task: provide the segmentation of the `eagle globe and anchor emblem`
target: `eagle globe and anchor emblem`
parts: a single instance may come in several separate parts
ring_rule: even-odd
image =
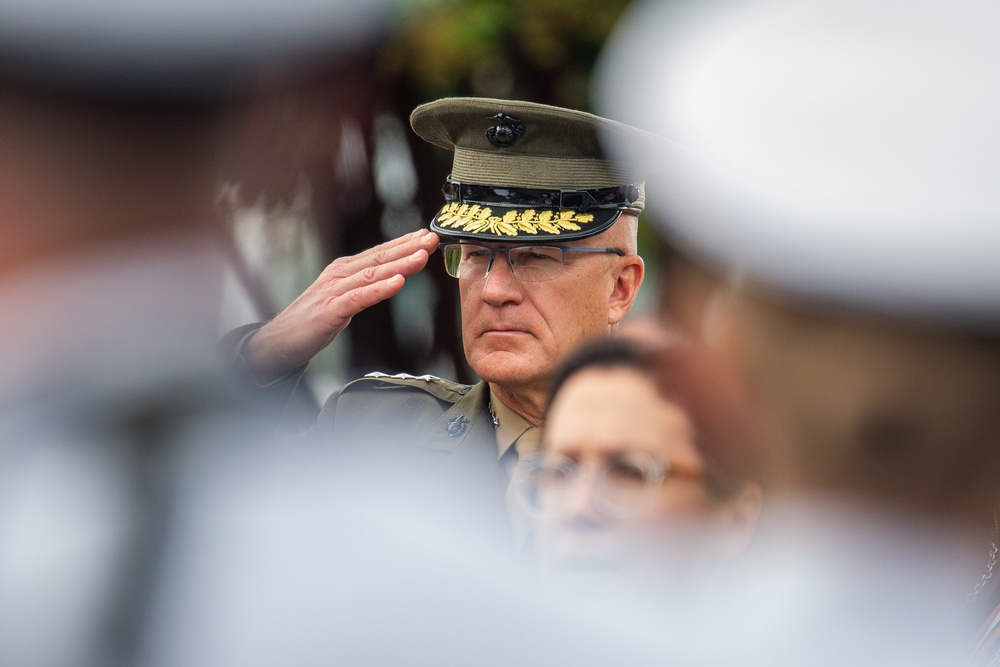
[[[518,119],[500,112],[495,115],[487,118],[494,123],[486,131],[486,136],[492,145],[499,147],[505,147],[510,145],[516,141],[524,132],[524,123]]]
[[[445,429],[448,435],[453,438],[461,436],[466,431],[467,425],[471,422],[466,416],[458,416],[447,421],[445,425]]]

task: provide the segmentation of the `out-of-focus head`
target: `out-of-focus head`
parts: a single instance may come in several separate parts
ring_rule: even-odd
[[[939,509],[988,505],[996,495],[993,474],[1000,415],[993,407],[1000,396],[1000,269],[995,248],[1000,247],[1000,195],[992,181],[1000,160],[1000,89],[992,81],[1000,63],[1000,6],[986,0],[961,0],[957,3],[808,0],[711,0],[704,2],[641,3],[626,17],[604,54],[597,79],[598,108],[684,145],[686,152],[662,153],[660,229],[686,256],[720,276],[720,288],[705,300],[704,321],[694,330],[724,352],[757,403],[756,419],[766,475],[779,483],[811,491],[851,489]]]
[[[1000,7],[988,0],[964,0],[946,5],[923,0],[913,3],[819,0],[671,0],[636,5],[608,44],[597,76],[598,109],[684,145],[686,152],[662,153],[665,170],[659,218],[669,236],[685,250],[769,287],[809,301],[962,325],[996,328],[1000,322],[1000,269],[994,249],[1000,245],[1000,196],[992,179],[1000,162],[1000,131],[994,121],[1000,111],[1000,93],[992,77],[1000,64],[1000,45],[994,37],[1000,24]]]
[[[169,236],[211,220],[225,142],[231,138],[231,117],[237,103],[264,85],[288,83],[304,73],[370,41],[384,26],[390,0],[361,3],[304,0],[201,3],[188,0],[162,0],[139,4],[113,0],[77,3],[66,0],[11,0],[0,5],[0,120],[6,139],[0,158],[0,180],[7,185],[0,206],[0,269],[59,248],[65,250],[154,231]]]
[[[738,553],[751,535],[760,507],[760,489],[751,479],[750,452],[717,429],[686,384],[692,369],[682,350],[621,337],[589,342],[570,356],[557,372],[540,454],[521,462],[514,481],[523,502],[539,513],[538,546],[545,569],[561,573],[613,574],[634,582],[697,582]]]
[[[527,102],[473,98],[447,98],[419,106],[410,117],[414,131],[427,141],[455,152],[452,172],[444,187],[446,204],[433,219],[430,227],[446,242],[443,251],[448,274],[460,279],[465,352],[472,369],[483,379],[512,388],[524,386],[543,393],[555,364],[584,338],[609,332],[631,308],[643,276],[643,263],[636,253],[637,218],[645,203],[644,162],[639,156],[624,160],[609,159],[599,145],[603,133],[634,144],[647,134],[627,126],[583,112]]]
[[[4,80],[57,91],[71,97],[173,101],[213,100],[246,92],[269,74],[285,76],[309,63],[331,58],[368,44],[385,26],[390,0],[367,2],[296,0],[279,3],[261,0],[202,3],[191,0],[159,0],[138,5],[120,0],[97,0],[81,4],[67,0],[7,0],[0,9],[0,76]]]

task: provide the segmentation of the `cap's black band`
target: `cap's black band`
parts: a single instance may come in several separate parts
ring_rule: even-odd
[[[540,208],[583,211],[595,208],[602,209],[627,209],[639,199],[639,187],[631,184],[587,190],[550,190],[463,184],[449,179],[442,188],[446,201],[477,204],[524,208]]]

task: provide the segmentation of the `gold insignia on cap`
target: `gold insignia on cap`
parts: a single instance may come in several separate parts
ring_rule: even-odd
[[[450,228],[471,233],[486,232],[498,235],[517,236],[522,232],[526,234],[536,234],[540,231],[551,234],[560,234],[564,231],[578,231],[582,228],[577,223],[588,223],[593,221],[594,216],[573,211],[563,211],[557,212],[549,210],[537,212],[533,209],[521,211],[509,211],[502,217],[494,216],[491,208],[454,202],[443,207],[435,221],[440,228]]]

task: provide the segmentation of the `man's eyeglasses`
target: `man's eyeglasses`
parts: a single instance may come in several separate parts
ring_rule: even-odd
[[[518,463],[511,482],[518,500],[529,510],[537,514],[554,516],[564,513],[572,501],[576,487],[585,475],[592,481],[587,490],[596,509],[608,516],[622,518],[639,515],[650,509],[664,481],[672,477],[701,480],[702,471],[663,463],[643,451],[623,451],[592,465],[581,465],[578,461],[554,452],[543,452],[522,458]]]
[[[473,280],[481,279],[488,275],[496,254],[503,254],[514,276],[524,282],[539,282],[557,278],[564,270],[566,254],[570,252],[626,255],[623,250],[616,248],[603,248],[545,245],[524,245],[509,247],[493,247],[462,243],[440,244],[447,273],[452,277]]]

